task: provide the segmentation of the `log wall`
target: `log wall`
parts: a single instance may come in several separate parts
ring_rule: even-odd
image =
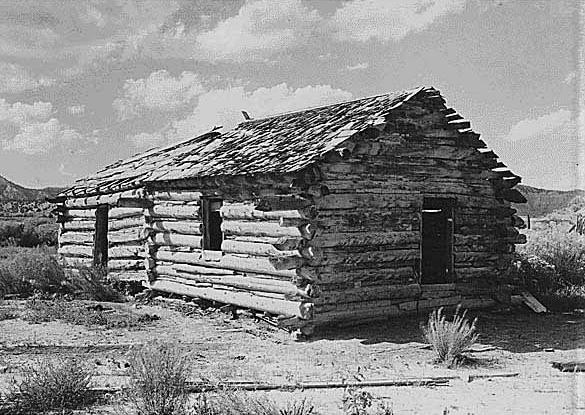
[[[108,276],[126,280],[145,280],[146,276],[144,264],[144,246],[145,238],[144,229],[145,223],[143,207],[120,207],[114,206],[109,208],[108,215]],[[79,265],[92,266],[95,231],[96,209],[88,207],[84,209],[80,202],[77,206],[74,201],[69,201],[70,208],[64,207],[59,211],[58,220],[60,224],[58,253],[67,268],[74,268]]]
[[[242,196],[232,193],[224,194],[223,204],[220,210],[222,221],[221,227],[224,237],[220,251],[202,250],[203,227],[201,211],[201,199],[204,193],[190,190],[151,190],[147,196],[154,202],[152,207],[145,210],[146,220],[146,265],[151,287],[159,290],[184,294],[281,315],[293,326],[312,318],[312,287],[297,276],[297,269],[302,269],[310,254],[302,249],[305,240],[312,238],[310,211],[293,203],[282,209],[273,203],[280,197],[268,188],[263,192],[267,197],[264,202],[272,200],[275,210],[257,210],[258,202],[240,200]],[[293,195],[282,195],[283,199],[292,200]]]
[[[512,258],[515,243],[523,243],[522,237],[515,228],[514,210],[500,192],[507,186],[494,168],[499,166],[494,153],[484,149],[485,143],[467,129],[454,127],[446,115],[453,111],[412,102],[376,131],[369,131],[347,143],[346,151],[331,154],[320,167],[322,197],[316,199],[317,225],[321,231],[308,245],[320,248],[320,259],[314,268],[320,291],[319,297],[315,299],[315,324],[361,321],[456,304],[472,307],[493,305],[492,294],[505,280]],[[444,284],[420,285],[421,213],[424,196],[455,198],[453,248],[454,275]]]

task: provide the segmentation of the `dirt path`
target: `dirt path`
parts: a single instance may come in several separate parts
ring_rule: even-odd
[[[370,379],[411,377],[458,376],[448,386],[428,387],[399,387],[369,388],[373,394],[391,399],[396,414],[442,414],[446,407],[450,414],[570,414],[585,413],[585,373],[562,373],[551,366],[551,361],[585,360],[585,319],[583,315],[481,314],[479,319],[480,343],[498,346],[496,350],[475,353],[472,363],[454,370],[443,368],[432,363],[433,355],[422,343],[419,326],[423,322],[415,318],[404,318],[366,327],[317,333],[310,341],[297,342],[287,333],[249,318],[231,320],[229,315],[217,312],[206,315],[185,316],[178,312],[160,307],[144,306],[137,310],[133,310],[157,315],[162,318],[139,329],[98,330],[56,322],[33,324],[17,319],[0,322],[0,388],[5,388],[12,377],[18,374],[23,366],[45,355],[77,357],[95,368],[96,383],[102,386],[121,386],[127,381],[128,357],[133,347],[153,340],[178,341],[191,353],[195,378],[200,374],[221,379],[284,382],[353,380],[357,375]],[[343,389],[296,391],[312,398],[322,414],[339,414]],[[469,375],[496,372],[518,372],[518,377],[468,380]],[[270,392],[277,400],[291,398],[289,392]]]

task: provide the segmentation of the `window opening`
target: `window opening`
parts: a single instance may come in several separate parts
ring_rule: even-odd
[[[222,200],[218,199],[202,199],[203,238],[203,250],[221,251],[221,246],[223,239],[223,234],[221,230],[221,226],[222,220],[220,214],[220,209],[222,205]]]
[[[99,205],[96,210],[96,216],[94,237],[93,258],[93,265],[96,267],[107,267],[108,259],[108,214],[109,210],[108,205]]]

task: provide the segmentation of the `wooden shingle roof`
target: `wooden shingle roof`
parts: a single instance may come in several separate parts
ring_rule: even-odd
[[[419,93],[438,93],[432,88],[418,88],[410,90],[376,96],[243,122],[233,129],[224,133],[212,132],[166,147],[152,149],[127,159],[115,162],[94,174],[76,181],[72,187],[63,192],[61,196],[72,197],[115,192],[140,187],[149,182],[174,180],[198,177],[225,175],[245,175],[271,173],[289,173],[297,171],[311,164],[354,134],[382,120],[393,110]]]

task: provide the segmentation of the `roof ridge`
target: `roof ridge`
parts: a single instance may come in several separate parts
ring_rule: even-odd
[[[263,121],[283,116],[322,109],[343,104],[347,104],[369,99],[398,94],[407,93],[412,96],[421,91],[428,89],[434,89],[433,87],[425,86],[421,86],[414,88],[406,89],[399,91],[394,91],[353,99],[333,103],[324,105],[318,105],[313,107],[305,108],[298,110],[286,111],[279,113],[273,114],[260,118],[256,118],[240,122],[235,129],[236,129],[243,125],[248,125],[258,121]]]

